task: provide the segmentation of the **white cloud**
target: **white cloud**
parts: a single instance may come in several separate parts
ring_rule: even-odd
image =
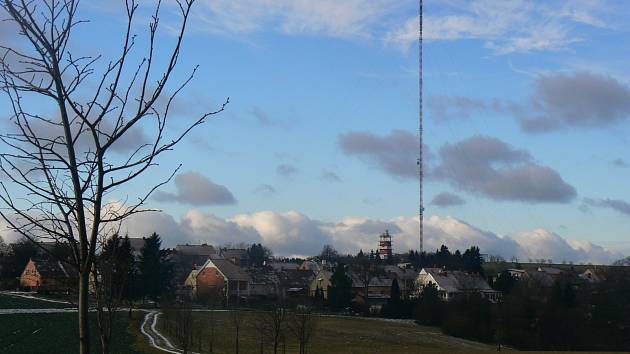
[[[313,255],[318,253],[324,244],[332,244],[342,253],[356,253],[360,249],[366,251],[376,249],[379,234],[389,229],[396,253],[418,248],[418,218],[414,216],[403,216],[387,220],[377,220],[364,217],[347,217],[335,222],[325,222],[314,219],[296,211],[277,212],[267,211],[239,214],[231,218],[225,219],[192,208],[177,221],[167,214],[152,213],[134,216],[122,229],[132,236],[144,236],[156,231],[163,237],[165,246],[171,247],[178,243],[191,242],[207,242],[213,244],[261,242],[269,247],[278,255]],[[453,250],[463,250],[472,246],[479,246],[483,253],[502,256],[508,260],[514,256],[524,261],[541,258],[562,261],[606,263],[622,258],[621,254],[611,251],[587,241],[567,239],[543,229],[519,233],[513,236],[503,236],[484,230],[452,217],[432,216],[425,221],[425,249],[430,251],[438,249],[443,243]]]
[[[301,213],[294,211],[280,212],[262,211],[256,213],[236,215],[231,221],[243,228],[251,228],[257,231],[261,237],[263,243],[279,254],[284,255],[311,255],[317,253],[324,244],[330,243],[331,237],[320,226],[320,222],[309,218]]]
[[[431,2],[425,8],[423,22],[423,37],[430,41],[450,41],[462,39],[484,40],[486,46],[498,54],[565,49],[572,43],[582,40],[581,35],[576,29],[576,25],[595,27],[608,27],[603,18],[606,6],[592,1],[579,1],[563,2],[557,1],[535,2],[523,0],[497,1],[493,0],[454,0],[435,6]],[[418,38],[418,17],[408,19],[403,25],[388,32],[385,37],[385,43],[407,50]]]
[[[248,33],[262,31],[272,31],[292,35],[320,35],[338,38],[371,38],[374,34],[374,27],[378,27],[384,17],[390,14],[398,8],[397,2],[392,0],[348,0],[342,1],[330,0],[202,0],[197,3],[194,14],[196,22],[195,28],[213,33],[224,33],[231,34]]]
[[[580,240],[567,240],[552,232],[542,229],[537,229],[532,231],[520,233],[512,238],[519,243],[518,259],[551,259],[556,262],[567,261],[600,263],[610,263],[617,259],[621,258],[619,254],[607,250],[588,241]]]

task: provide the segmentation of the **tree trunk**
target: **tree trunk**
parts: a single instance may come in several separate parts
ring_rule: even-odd
[[[106,336],[107,335],[101,334],[101,340],[102,354],[109,354],[109,341]]]
[[[239,354],[239,329],[237,326],[236,331],[236,337],[235,350],[235,354]]]
[[[82,271],[79,275],[79,294],[78,305],[79,327],[80,354],[89,354],[90,350],[89,319],[88,321],[89,310],[88,296],[89,284],[89,271]]]

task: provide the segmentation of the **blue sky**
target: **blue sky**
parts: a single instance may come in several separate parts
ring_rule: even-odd
[[[265,0],[196,0],[176,78],[182,80],[192,67],[200,65],[197,75],[177,101],[173,129],[183,126],[177,121],[217,107],[229,95],[228,109],[197,129],[140,182],[120,191],[120,196],[133,195],[137,188],[162,179],[176,164],[183,164],[179,179],[163,187],[150,204],[165,211],[161,219],[174,236],[166,236],[170,243],[201,240],[218,243],[263,240],[280,254],[302,254],[316,252],[322,242],[332,242],[341,249],[354,252],[370,246],[385,226],[395,230],[394,241],[409,248],[416,244],[413,226],[418,190],[415,172],[418,96],[417,3],[413,1],[373,0]],[[538,250],[559,241],[562,249],[544,258],[607,262],[630,253],[630,193],[626,182],[630,176],[630,73],[626,65],[629,7],[622,1],[491,1],[425,0],[424,99],[427,176],[425,187],[426,218],[430,220],[429,247],[445,242],[461,247],[476,243],[504,256],[536,257]],[[73,43],[75,50],[112,56],[120,42],[121,10],[111,1],[84,2],[80,15],[93,21],[82,26]],[[178,21],[172,1],[163,8],[159,45],[167,46],[173,39],[171,27]],[[128,226],[130,232],[148,232],[153,221],[143,219]],[[136,32],[142,42],[149,7],[142,9]]]

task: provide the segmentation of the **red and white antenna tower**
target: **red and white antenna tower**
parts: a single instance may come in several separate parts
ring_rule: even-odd
[[[418,167],[419,187],[419,229],[420,253],[423,253],[423,219],[424,215],[423,196],[423,176],[424,172],[423,159],[423,71],[422,73],[423,65],[423,1],[419,0],[419,15],[418,19],[419,29],[419,39],[418,43],[419,53],[419,125],[418,135],[419,143],[419,154],[417,162]]]

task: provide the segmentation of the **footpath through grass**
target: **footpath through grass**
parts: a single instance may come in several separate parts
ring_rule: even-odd
[[[48,314],[14,314],[0,315],[0,353],[25,354],[48,353],[78,353],[78,330],[76,313],[50,313]],[[120,313],[114,327],[112,338],[111,354],[155,353],[162,353],[149,347],[147,339],[139,331],[139,325],[144,314],[143,312],[135,312],[133,320],[128,320],[127,313]],[[100,341],[94,315],[92,313],[91,324],[91,334],[92,351],[96,353],[100,352]]]
[[[443,352],[467,352],[497,350],[492,346],[452,337],[442,334],[439,329],[419,326],[413,323],[398,321],[385,321],[367,318],[339,317],[316,317],[316,328],[312,342],[309,346],[309,353],[348,354],[382,353],[387,354],[419,353],[428,351]],[[241,353],[260,353],[261,338],[260,331],[256,329],[265,318],[260,314],[252,312],[243,312],[240,333],[239,347]],[[215,353],[233,353],[235,346],[235,329],[233,320],[230,312],[215,312],[216,320],[213,348]],[[204,353],[209,352],[210,332],[210,314],[206,312],[193,312],[194,321],[193,344],[191,350]],[[286,330],[286,353],[298,353],[298,343],[293,334]],[[157,324],[163,334],[168,335],[168,327],[162,316]],[[265,353],[272,353],[272,344],[267,336],[263,344]],[[171,340],[173,344],[177,345],[175,340]]]
[[[0,309],[39,309],[62,308],[69,308],[76,307],[76,305],[58,302],[45,301],[32,298],[27,298],[17,295],[4,293],[0,293]]]

